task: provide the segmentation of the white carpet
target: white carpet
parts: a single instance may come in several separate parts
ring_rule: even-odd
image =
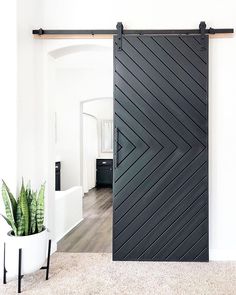
[[[143,295],[147,294],[168,295],[176,294],[187,295],[198,294],[205,295],[209,294],[216,295],[236,295],[236,262],[189,263],[131,262],[112,262],[111,254],[65,253],[56,253],[52,256],[51,263],[50,279],[45,282],[45,271],[42,270],[30,275],[25,276],[22,281],[22,290],[23,294],[43,294],[47,295],[52,294],[84,294],[120,295],[127,294]],[[17,282],[13,281],[5,285],[0,285],[0,294],[16,294]]]

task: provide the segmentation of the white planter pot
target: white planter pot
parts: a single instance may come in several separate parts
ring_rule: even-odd
[[[5,255],[5,262],[7,273],[7,280],[17,277],[18,273],[18,265],[19,249],[22,248],[22,275],[30,273],[40,269],[44,264],[46,260],[46,256],[48,240],[48,233],[47,229],[46,229],[39,233],[27,236],[13,236],[9,233],[6,238],[5,242],[6,246]]]

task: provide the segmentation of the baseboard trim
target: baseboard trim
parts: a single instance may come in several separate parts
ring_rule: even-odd
[[[209,254],[209,260],[212,261],[236,261],[236,249],[226,250],[214,249],[210,249]]]
[[[83,221],[83,218],[81,219],[68,229],[65,233],[61,235],[57,238],[56,238],[55,242],[57,243],[71,231],[78,225]]]

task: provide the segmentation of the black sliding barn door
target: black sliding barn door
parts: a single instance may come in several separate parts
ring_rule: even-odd
[[[208,36],[203,39],[199,35],[192,36],[132,36],[122,35],[122,49],[118,51],[116,35],[114,39],[114,154],[113,221],[113,260],[185,261],[208,261]]]

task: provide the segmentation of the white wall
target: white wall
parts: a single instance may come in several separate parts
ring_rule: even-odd
[[[54,166],[49,160],[49,151],[53,148],[48,143],[48,138],[52,137],[52,132],[51,121],[51,116],[48,112],[48,106],[47,97],[45,94],[45,88],[47,85],[47,79],[44,79],[45,73],[50,67],[49,59],[47,64],[43,63],[44,57],[43,46],[45,45],[41,42],[36,42],[32,37],[32,27],[39,27],[42,22],[43,16],[43,3],[39,0],[34,1],[28,0],[17,1],[17,58],[18,63],[17,74],[17,159],[17,176],[18,188],[22,177],[26,180],[30,179],[33,188],[38,189],[43,182],[46,181],[45,220],[45,225],[50,229],[52,239],[54,231],[54,211],[49,209],[54,207],[53,189],[54,185]],[[52,249],[57,248],[53,242]],[[49,181],[53,178],[53,182]]]
[[[47,161],[48,155],[48,147],[47,142],[49,129],[47,125],[48,117],[46,100],[44,94],[44,83],[43,44],[42,42],[35,42],[32,38],[32,28],[37,27],[42,23],[43,15],[42,1],[38,0],[34,1],[26,0],[19,1],[13,0],[5,3],[1,11],[1,21],[3,21],[2,27],[7,28],[2,36],[4,42],[0,47],[3,52],[1,52],[1,69],[3,73],[1,88],[2,93],[0,101],[4,104],[0,107],[2,113],[0,117],[2,129],[1,138],[5,138],[5,145],[0,145],[0,158],[1,175],[9,185],[12,191],[17,193],[22,176],[26,180],[30,179],[32,184],[35,189],[39,187],[41,183],[48,179]],[[49,207],[53,207],[50,191],[50,185],[46,186],[46,204],[45,225],[53,231],[53,212],[48,213]],[[1,230],[6,231],[0,223]],[[1,203],[0,210],[3,210]]]
[[[236,70],[236,38],[232,39],[212,39],[210,45],[209,98],[209,155],[210,165],[209,170],[210,192],[210,253],[212,258],[229,259],[236,259],[236,216],[235,212],[236,204],[236,188],[235,183],[236,175],[235,171],[236,159],[236,134],[235,130],[236,122],[236,117],[235,113],[236,107],[236,102],[235,98],[236,92],[236,82],[235,84]],[[231,19],[234,28],[236,28],[235,22]]]
[[[83,160],[82,168],[83,188],[83,192],[86,193],[91,189],[95,187],[96,185],[96,160],[98,157],[98,123],[96,117],[87,114],[83,114],[83,124],[82,122],[83,130],[83,139],[81,143],[83,146],[82,154]]]
[[[39,76],[35,81],[40,82],[41,68],[48,65],[48,53],[52,47],[57,48],[66,44],[80,44],[75,41],[57,41],[31,40],[30,29],[39,27],[50,28],[90,28],[97,29],[101,28],[114,29],[117,21],[122,21],[126,28],[166,28],[196,28],[201,20],[205,20],[210,27],[236,27],[236,7],[235,0],[218,1],[214,0],[207,1],[201,0],[197,2],[188,0],[172,1],[158,1],[154,0],[140,1],[120,1],[118,6],[116,2],[108,0],[80,2],[76,0],[72,0],[68,3],[64,0],[43,0],[39,1],[23,0],[18,3],[24,9],[20,11],[28,16],[21,19],[21,24],[17,25],[27,31],[27,38],[22,35],[18,41],[21,46],[19,75],[23,75],[28,83],[24,83],[24,87],[21,91],[27,93],[27,99],[21,95],[21,110],[27,110],[27,114],[34,113],[35,127],[40,137],[31,136],[33,132],[29,131],[29,145],[20,144],[20,149],[23,153],[18,153],[18,163],[23,166],[19,168],[38,185],[44,175],[43,169],[49,170],[51,163],[43,161],[48,157],[51,161],[53,152],[47,135],[49,128],[54,122],[49,121],[45,128],[43,121],[47,123],[50,113],[44,117],[47,111],[46,93],[41,98],[36,92],[43,87],[43,83],[39,83],[39,88],[35,84],[34,91],[27,92],[37,72]],[[218,38],[210,41],[210,145],[210,259],[235,259],[236,247],[236,217],[235,213],[236,203],[235,171],[236,163],[236,135],[235,131],[236,121],[235,111],[236,107],[235,93],[236,59],[236,38]],[[13,53],[16,48],[14,37],[14,5],[13,10],[6,14],[6,9],[1,10],[3,18],[2,28],[8,28],[1,33],[7,36],[1,36],[8,48],[2,48],[4,60],[12,63],[11,68],[14,72],[15,66]],[[14,91],[16,82],[2,66],[3,62],[0,69],[4,71],[5,88],[4,93],[6,113],[11,115],[11,111],[15,109],[16,105]],[[3,152],[12,164],[12,170],[15,171],[16,163],[14,156],[16,130],[11,120],[7,129],[12,131],[10,141],[11,151]],[[31,116],[25,116],[21,114],[21,125],[18,129],[21,134],[20,140],[25,141],[23,126],[28,130],[26,122],[32,123]],[[53,189],[53,173],[48,179],[48,189]],[[42,134],[48,139],[43,146],[41,139]],[[9,175],[9,167],[4,167],[3,174]],[[34,52],[35,60],[41,64],[33,63],[32,52]],[[11,174],[8,181],[14,183],[14,178]],[[24,149],[30,149],[29,158]],[[4,5],[11,7],[13,0]],[[37,164],[35,158],[44,159]],[[37,48],[43,45],[43,49],[36,50],[34,43]],[[44,79],[49,74],[44,72]],[[44,154],[46,145],[48,153]],[[54,220],[50,214],[49,221]],[[32,106],[31,99],[36,102]],[[34,154],[31,148],[36,149]],[[80,40],[86,44],[89,42]],[[51,196],[47,196],[49,202]],[[50,211],[53,205],[50,203]],[[3,159],[4,164],[8,161]],[[23,48],[27,49],[25,54]],[[29,54],[29,63],[27,54]]]
[[[80,103],[76,97],[76,93],[72,91],[73,87],[68,85],[68,79],[63,80],[64,72],[60,72],[56,71],[55,80],[55,85],[54,92],[55,90],[54,111],[56,114],[57,127],[56,128],[57,132],[56,136],[55,153],[55,159],[61,161],[61,189],[64,190],[69,189],[69,188],[80,184],[79,166],[80,156],[80,141],[79,143],[80,131],[79,127],[80,121],[79,115],[80,113]]]
[[[43,182],[46,181],[45,224],[53,234],[54,218],[54,212],[49,209],[54,205],[54,199],[52,193],[52,184],[49,180],[52,174],[48,167],[51,163],[48,164],[48,153],[51,148],[48,144],[48,139],[51,135],[50,123],[48,126],[49,116],[47,98],[45,94],[45,88],[47,81],[44,77],[46,68],[50,66],[49,62],[46,64],[43,63],[44,54],[43,50],[44,44],[41,42],[36,42],[32,37],[32,27],[37,27],[41,24],[43,17],[43,6],[40,0],[33,1],[29,0],[18,1],[17,14],[17,30],[18,35],[17,44],[18,63],[17,84],[18,88],[17,99],[17,181],[20,182],[23,176],[26,180],[30,179],[33,188],[38,189]]]
[[[38,27],[42,20],[42,1],[32,1],[28,0],[20,1],[13,0],[2,3],[0,13],[0,23],[3,30],[1,35],[0,58],[1,63],[0,72],[1,87],[0,106],[0,132],[1,136],[0,153],[0,177],[6,181],[15,195],[22,176],[26,179],[31,179],[33,187],[38,187],[47,177],[45,171],[45,159],[46,155],[44,147],[44,125],[46,121],[43,96],[41,94],[43,91],[42,63],[38,68],[38,64],[42,58],[42,44],[36,44],[32,38],[31,31],[34,26]],[[0,218],[0,253],[2,253],[2,241],[9,228]],[[45,224],[51,228],[49,220],[46,213]],[[5,211],[3,207],[2,201],[0,201],[0,212]],[[1,266],[2,255],[0,255],[0,264]],[[0,267],[0,272],[2,271],[2,267]]]
[[[55,194],[55,225],[56,223],[55,230],[55,239],[57,243],[60,240],[69,232],[83,220],[83,219],[82,188],[80,187],[73,187],[65,191],[57,191]]]
[[[16,82],[17,78],[16,41],[17,32],[16,29],[16,1],[7,1],[3,9],[0,10],[0,26],[7,28],[7,30],[3,30],[1,38],[5,41],[5,45],[0,47],[0,79],[1,83],[0,94],[0,135],[1,139],[0,150],[0,180],[3,179],[7,182],[14,192],[16,187],[17,163],[17,125],[16,121],[17,109],[17,100],[16,96],[17,92]],[[2,273],[3,243],[4,234],[9,230],[9,227],[0,215],[0,277]],[[0,196],[0,214],[4,213],[2,198]]]

